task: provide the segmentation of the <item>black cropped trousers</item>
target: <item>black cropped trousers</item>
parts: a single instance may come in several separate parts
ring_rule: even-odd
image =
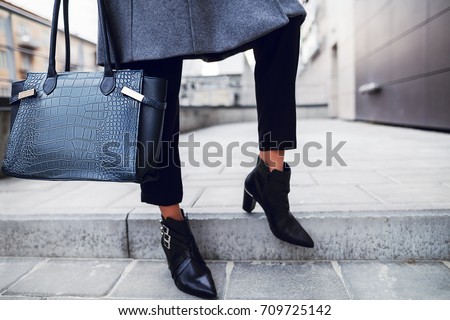
[[[208,56],[209,60],[217,60],[224,56],[229,56],[249,49],[253,49],[256,62],[254,73],[255,81],[255,90],[257,106],[259,144],[259,150],[283,150],[296,148],[296,114],[295,85],[299,54],[300,25],[303,21],[302,18],[293,18],[287,25],[232,51]],[[161,163],[158,169],[160,179],[141,184],[141,201],[155,205],[166,206],[181,203],[183,192],[178,144],[179,140],[179,97],[183,59],[187,57],[176,57],[160,60],[139,61],[126,64],[124,68],[137,69],[143,69],[145,74],[149,76],[158,77],[168,80],[167,106],[165,114],[164,127],[162,136]]]

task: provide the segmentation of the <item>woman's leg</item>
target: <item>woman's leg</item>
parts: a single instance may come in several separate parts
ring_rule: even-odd
[[[179,106],[178,97],[181,83],[182,59],[175,58],[161,60],[136,62],[123,65],[125,68],[136,69],[143,69],[146,76],[159,77],[168,80],[167,103],[164,120],[160,165],[158,169],[159,179],[155,181],[151,181],[141,184],[141,201],[159,206],[163,217],[169,217],[176,220],[183,220],[179,204],[182,200],[183,192],[178,144],[179,134]]]
[[[255,77],[258,118],[258,126],[260,157],[271,169],[283,170],[284,156],[284,150],[296,148],[296,113],[295,86],[299,54],[300,27],[303,17],[293,19],[285,26],[257,40],[254,46],[254,53],[256,62],[255,71]]]
[[[132,69],[143,69],[146,76],[160,77],[168,80],[167,105],[165,113],[160,164],[158,168],[159,179],[141,184],[141,201],[151,204],[158,205],[162,214],[161,227],[161,242],[175,285],[182,291],[204,298],[215,298],[217,294],[214,282],[210,271],[203,260],[197,246],[188,221],[179,205],[182,200],[183,193],[178,145],[179,139],[179,103],[178,98],[181,81],[182,59],[174,58],[162,60],[139,62],[128,64],[124,67]]]
[[[255,72],[256,95],[258,116],[258,126],[260,159],[255,169],[247,176],[245,183],[243,209],[248,212],[253,211],[256,201],[261,205],[266,215],[272,233],[278,238],[289,243],[306,247],[314,247],[314,242],[289,210],[288,194],[290,190],[290,181],[291,171],[289,165],[283,161],[285,150],[296,148],[296,116],[295,85],[299,53],[300,26],[303,18],[294,18],[285,26],[261,38],[255,42],[254,51],[256,61]]]

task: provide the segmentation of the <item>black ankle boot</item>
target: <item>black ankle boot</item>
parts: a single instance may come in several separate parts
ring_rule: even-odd
[[[213,299],[217,298],[217,294],[214,282],[210,271],[203,259],[200,253],[190,228],[188,218],[184,216],[184,212],[182,211],[185,220],[179,221],[169,218],[161,220],[161,243],[167,259],[168,265],[177,288],[182,291],[192,295],[207,299]]]
[[[295,218],[289,210],[289,205],[288,194],[290,190],[289,184],[291,173],[289,165],[285,163],[284,171],[274,170],[271,173],[263,160],[259,159],[257,165],[247,177],[245,181],[244,192],[243,209],[249,213],[255,208],[256,201],[260,204],[266,214],[269,225],[272,232],[278,239],[292,244],[310,248],[314,248],[314,243],[309,235]]]

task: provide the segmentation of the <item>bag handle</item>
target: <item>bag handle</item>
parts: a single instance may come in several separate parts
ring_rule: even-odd
[[[71,60],[70,41],[69,20],[68,9],[69,5],[68,0],[64,0],[63,3],[63,14],[64,24],[65,44],[65,71],[69,73],[71,66]]]
[[[98,0],[99,17],[104,47],[104,59],[105,63],[104,68],[104,76],[100,85],[100,89],[103,94],[106,95],[110,94],[115,88],[115,82],[110,53],[110,40],[108,36],[109,25],[108,25],[104,0]],[[56,44],[57,38],[59,13],[61,5],[61,0],[55,0],[53,10],[50,42],[49,63],[47,77],[42,88],[47,95],[51,94],[56,87],[57,82],[56,61]],[[64,27],[65,37],[66,53],[65,70],[70,72],[70,40],[68,12],[68,0],[63,0],[63,5]],[[116,65],[117,65],[119,60],[118,58],[117,47],[112,42],[113,54]]]
[[[109,42],[107,29],[106,22],[106,18],[104,2],[103,0],[98,0],[98,5],[100,24],[101,28],[104,47],[105,48],[104,53],[105,60],[104,71],[104,76],[102,81],[100,87],[101,92],[105,95],[107,95],[113,91],[115,87],[115,82],[111,60],[109,46]]]

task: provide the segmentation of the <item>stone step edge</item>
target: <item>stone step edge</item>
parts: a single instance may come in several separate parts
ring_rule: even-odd
[[[192,228],[202,253],[206,259],[217,260],[300,260],[304,259],[323,260],[415,260],[450,260],[450,210],[421,210],[413,211],[372,212],[374,211],[345,212],[295,213],[296,216],[315,241],[317,246],[313,249],[306,249],[290,245],[280,241],[271,234],[264,214],[260,212],[252,215],[231,213],[214,214],[192,212],[189,216]],[[139,258],[160,259],[164,258],[160,245],[159,222],[159,214],[96,214],[56,215],[4,215],[0,217],[0,256],[40,256],[86,258]]]

